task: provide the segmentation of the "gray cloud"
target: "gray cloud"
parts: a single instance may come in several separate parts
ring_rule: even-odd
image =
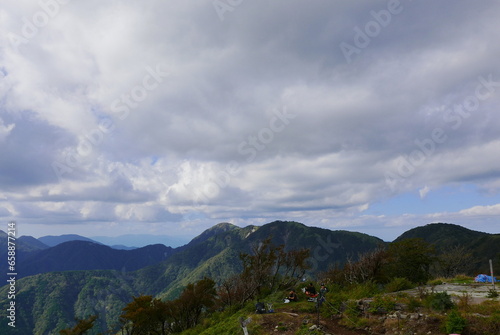
[[[211,2],[169,4],[157,1],[100,3],[95,1],[62,3],[47,24],[33,23],[33,15],[45,9],[23,0],[4,9],[3,27],[7,33],[2,38],[0,101],[0,206],[6,215],[35,224],[69,222],[76,224],[104,222],[142,225],[141,222],[173,224],[184,222],[183,230],[212,224],[211,220],[229,220],[241,224],[287,218],[325,227],[382,225],[383,220],[362,214],[373,204],[426,188],[426,193],[446,186],[469,182],[490,195],[498,193],[498,130],[500,120],[496,112],[500,96],[498,2],[443,1],[432,3],[409,1],[332,2],[332,1],[243,2],[220,17]],[[482,82],[481,97],[477,106],[469,105]],[[404,218],[386,216],[387,224],[399,224]],[[342,44],[357,50],[347,56]],[[395,183],[387,183],[387,174],[398,178]],[[471,112],[456,109],[457,105],[469,107]],[[30,21],[36,28],[28,37]],[[416,220],[430,220],[429,216],[419,216]]]

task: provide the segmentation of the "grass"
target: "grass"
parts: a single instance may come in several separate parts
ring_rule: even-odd
[[[451,278],[447,278],[441,277],[435,278],[429,281],[428,284],[433,286],[438,285],[445,284],[443,283],[458,284],[469,284],[474,283],[474,277],[472,277],[464,275],[456,275],[455,277]]]

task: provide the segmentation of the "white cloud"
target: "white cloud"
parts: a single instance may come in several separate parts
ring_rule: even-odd
[[[426,185],[425,187],[419,190],[419,194],[421,199],[424,199],[426,197],[430,190],[430,188]]]
[[[15,126],[14,122],[13,124],[6,125],[2,119],[0,117],[0,142],[5,140],[9,135],[14,128]]]
[[[205,220],[231,220],[242,224],[289,218],[324,226],[366,227],[387,224],[395,227],[430,220],[432,216],[400,217],[363,215],[372,205],[408,192],[418,192],[423,200],[431,189],[468,182],[492,196],[499,193],[498,157],[500,120],[497,110],[500,94],[498,64],[499,55],[498,3],[489,0],[480,4],[464,1],[427,4],[403,2],[404,9],[348,65],[339,47],[340,42],[353,42],[354,28],[371,20],[370,11],[387,8],[387,1],[375,1],[365,4],[316,1],[244,2],[221,21],[210,2],[169,4],[157,1],[138,2],[127,0],[102,3],[98,1],[69,2],[25,44],[13,49],[7,34],[0,37],[5,46],[0,57],[0,142],[10,144],[0,148],[0,185],[6,198],[0,204],[11,203],[10,213],[42,222],[82,224],[86,222],[173,223],[178,229],[182,214],[192,224],[207,224]],[[386,184],[386,172],[397,172],[402,158],[407,160],[438,127],[443,130],[447,140],[435,144],[432,152],[392,189]],[[446,121],[446,113],[475,93],[479,77],[493,76],[492,95],[458,123]],[[38,4],[23,0],[10,4],[1,11],[2,27],[8,33],[22,34],[23,17],[30,18],[41,8]],[[270,131],[277,110],[286,109],[295,116],[278,131]],[[150,71],[160,64],[168,74],[153,83]],[[56,161],[65,173],[59,176],[51,169]],[[238,172],[228,173],[228,163],[238,167]],[[87,138],[91,133],[99,135],[93,144]],[[113,129],[101,130],[105,119]],[[458,211],[449,216],[459,220],[462,213]],[[144,91],[145,84],[156,84]]]
[[[500,215],[500,204],[494,204],[496,205],[482,206],[476,206],[459,211],[459,214],[466,216],[488,216],[492,217]]]

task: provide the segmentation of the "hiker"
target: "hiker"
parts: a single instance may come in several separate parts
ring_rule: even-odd
[[[326,284],[322,283],[320,288],[319,293],[320,298],[325,298],[325,296],[328,291],[328,290],[325,285]]]
[[[291,302],[296,302],[298,301],[298,297],[295,291],[296,290],[291,290],[287,299]]]
[[[255,306],[256,310],[255,312],[258,314],[262,314],[266,313],[266,309],[264,303],[260,302],[257,302]]]
[[[326,302],[326,294],[328,291],[324,283],[322,283],[319,292],[319,296],[317,301],[319,305],[317,306],[321,307],[322,304],[325,300]]]
[[[305,292],[305,293],[307,296],[312,298],[317,297],[318,294],[312,282],[306,287]]]

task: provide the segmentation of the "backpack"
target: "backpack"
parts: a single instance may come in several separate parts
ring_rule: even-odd
[[[264,303],[260,302],[257,302],[255,306],[256,310],[256,313],[261,314],[262,314],[266,313],[266,309]]]

